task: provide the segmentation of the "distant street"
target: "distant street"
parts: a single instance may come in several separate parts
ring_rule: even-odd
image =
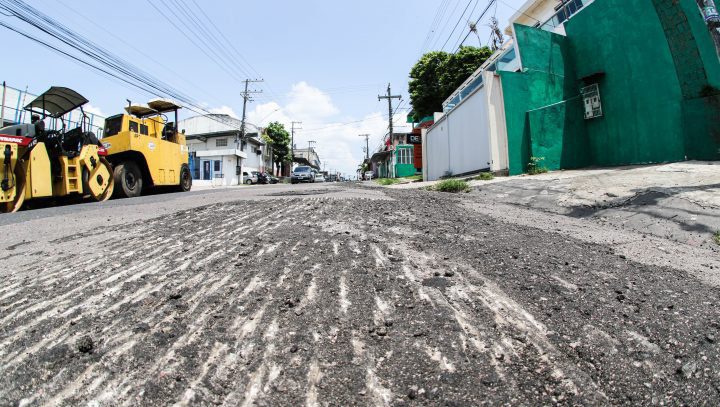
[[[262,186],[143,197],[138,199],[33,210],[1,216],[0,257],[0,405],[305,405],[579,405],[720,405],[720,327],[718,271],[713,259],[687,253],[663,257],[652,253],[664,244],[638,234],[499,203],[482,191],[456,195],[419,190],[397,190],[346,183]]]

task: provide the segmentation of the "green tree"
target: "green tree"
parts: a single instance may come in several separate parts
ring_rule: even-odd
[[[418,121],[426,116],[432,115],[434,112],[442,110],[442,102],[447,98],[444,97],[440,79],[445,65],[450,56],[448,53],[441,51],[435,51],[424,54],[410,71],[410,77],[409,88],[410,98],[414,111],[414,120]]]
[[[442,103],[476,70],[492,55],[492,51],[487,47],[480,47],[462,46],[455,55],[440,51],[427,52],[413,67],[410,73],[409,91],[414,114],[413,119],[417,121],[436,112],[442,111]]]
[[[272,151],[273,171],[274,171],[276,163],[282,163],[290,158],[290,135],[284,126],[284,125],[278,122],[272,122],[267,127],[263,136],[263,139],[271,145]]]
[[[442,89],[444,96],[443,101],[448,97],[460,86],[489,58],[493,52],[490,48],[486,47],[479,48],[470,46],[463,46],[454,54],[450,56],[444,66],[440,79]]]

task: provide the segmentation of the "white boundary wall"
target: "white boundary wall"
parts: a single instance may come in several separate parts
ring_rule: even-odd
[[[507,137],[500,79],[491,72],[485,72],[483,76],[483,85],[440,119],[425,133],[423,143],[426,160],[424,180],[436,180],[447,175],[456,175],[484,170],[501,171],[507,169]]]

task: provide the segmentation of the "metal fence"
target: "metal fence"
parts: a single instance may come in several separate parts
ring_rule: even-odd
[[[31,114],[23,108],[38,96],[27,91],[18,89],[8,86],[0,87],[0,109],[2,117],[0,117],[0,127],[15,124],[30,123],[31,119]],[[105,121],[105,117],[93,113],[85,112],[87,119],[86,123],[99,139],[102,137]],[[82,121],[82,114],[79,108],[65,116],[65,128],[70,129],[81,126]],[[61,130],[63,126],[63,122],[58,119],[53,119],[48,117],[45,120],[46,129],[53,130]]]

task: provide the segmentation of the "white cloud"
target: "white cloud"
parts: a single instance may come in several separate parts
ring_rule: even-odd
[[[338,108],[334,106],[329,95],[323,93],[320,89],[312,87],[305,82],[301,82],[292,86],[292,89],[289,95],[289,102],[285,108],[286,111],[290,116],[295,117],[299,120],[310,120],[318,118],[327,118],[335,115],[339,113]]]
[[[239,119],[239,117],[231,107],[227,106],[222,106],[218,108],[213,108],[209,110],[211,112],[209,113],[218,114],[225,114],[237,119]]]
[[[90,104],[85,104],[87,105],[83,106],[83,110],[87,113],[88,113],[104,117],[108,116],[99,108]]]

